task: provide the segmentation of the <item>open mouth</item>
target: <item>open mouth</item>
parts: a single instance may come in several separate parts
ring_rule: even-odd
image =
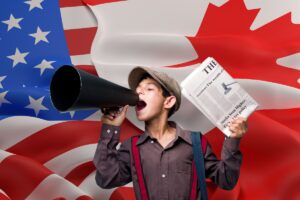
[[[136,110],[139,111],[146,107],[147,104],[143,101],[138,101],[137,105],[136,106]]]

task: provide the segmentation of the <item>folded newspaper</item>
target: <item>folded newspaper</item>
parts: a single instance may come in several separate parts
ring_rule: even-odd
[[[257,102],[230,76],[216,60],[209,56],[205,61],[190,74],[187,76],[181,84],[183,95],[197,107],[209,120],[227,136],[231,134],[227,124],[235,118],[240,116],[247,118],[258,106]]]

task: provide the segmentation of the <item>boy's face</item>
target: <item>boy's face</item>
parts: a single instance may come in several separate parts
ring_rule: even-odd
[[[142,80],[139,84],[136,89],[136,91],[139,96],[139,101],[136,107],[136,114],[138,119],[142,121],[148,121],[158,116],[163,112],[167,112],[165,111],[164,110],[164,103],[166,99],[162,94],[162,89],[158,82],[151,78],[147,78]]]

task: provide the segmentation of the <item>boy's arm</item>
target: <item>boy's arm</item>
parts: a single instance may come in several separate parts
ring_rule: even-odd
[[[225,138],[221,154],[221,160],[218,160],[209,144],[207,146],[206,152],[204,157],[205,161],[206,176],[211,179],[220,187],[224,189],[233,189],[237,182],[239,177],[240,172],[240,168],[242,160],[242,154],[239,147],[240,140],[248,130],[247,120],[243,118],[238,118],[232,122],[229,127],[232,133],[229,138]]]
[[[239,148],[240,139],[228,138],[224,140],[221,156],[221,160],[218,160],[211,147],[208,143],[204,158],[205,160],[205,165],[206,177],[209,178],[221,188],[229,190],[234,188],[238,180],[240,172],[240,168],[242,160],[242,155]]]
[[[104,114],[101,119],[102,123],[101,136],[95,153],[94,160],[93,160],[96,167],[96,181],[99,186],[103,188],[111,188],[119,186],[124,185],[131,181],[130,158],[130,140],[126,141],[122,144],[118,150],[116,148],[119,142],[120,134],[120,126],[124,120],[127,112],[128,106],[124,106],[126,107],[118,112],[109,112]]]
[[[103,124],[102,127],[101,135],[95,154],[93,161],[96,168],[96,181],[99,186],[103,188],[111,188],[124,185],[131,181],[130,160],[130,140],[126,141],[122,144],[118,150],[116,148],[119,142],[120,134],[120,127],[106,124]]]

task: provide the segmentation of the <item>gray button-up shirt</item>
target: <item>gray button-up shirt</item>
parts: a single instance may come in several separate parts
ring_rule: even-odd
[[[164,148],[147,132],[143,133],[139,138],[137,144],[139,148],[143,172],[149,197],[150,200],[188,200],[191,192],[193,154],[192,149],[192,144],[190,136],[191,132],[184,130],[174,123],[170,121],[170,125],[176,128],[176,136],[174,140]],[[97,169],[96,176],[96,181],[99,186],[103,188],[111,188],[124,185],[132,181],[137,199],[140,200],[141,196],[132,154],[131,149],[131,140],[129,139],[122,144],[118,150],[116,148],[119,142],[120,134],[120,127],[103,124],[101,135],[94,158],[94,163]],[[204,156],[205,162],[206,177],[210,179],[223,189],[232,189],[238,180],[242,156],[239,150],[239,139],[232,139],[228,138],[224,142],[220,160],[218,160],[208,143],[206,151]],[[200,199],[200,192],[198,191],[198,199]]]

